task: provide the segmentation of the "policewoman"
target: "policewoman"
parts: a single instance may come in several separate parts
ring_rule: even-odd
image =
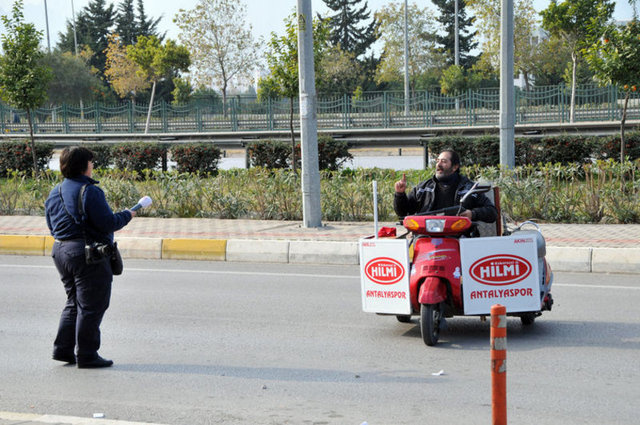
[[[127,225],[136,213],[128,209],[114,214],[107,202],[103,191],[97,186],[98,182],[92,178],[94,154],[84,147],[66,147],[60,155],[60,169],[65,180],[53,188],[45,203],[46,222],[55,240],[52,250],[52,256],[67,295],[67,300],[61,315],[57,335],[54,342],[53,360],[74,364],[79,368],[98,368],[111,366],[113,361],[102,358],[98,353],[100,346],[100,324],[109,305],[113,275],[110,259],[109,250],[113,243],[113,233]],[[97,243],[98,248],[85,254],[85,247]]]

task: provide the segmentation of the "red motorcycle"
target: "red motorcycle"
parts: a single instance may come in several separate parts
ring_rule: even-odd
[[[413,236],[412,246],[413,254],[410,269],[409,289],[411,308],[411,315],[396,315],[399,322],[409,322],[412,315],[420,315],[420,327],[423,340],[426,345],[433,346],[438,342],[441,329],[445,328],[445,318],[456,316],[465,315],[463,273],[461,258],[461,238],[479,237],[477,224],[465,217],[458,216],[467,197],[475,193],[481,193],[489,190],[489,186],[480,186],[476,185],[461,199],[460,206],[425,213],[429,215],[412,215],[404,218],[403,225]],[[530,325],[545,310],[551,310],[553,300],[550,292],[552,281],[552,272],[545,258],[545,242],[539,230],[523,230],[524,223],[519,228],[504,234],[512,234],[511,238],[515,243],[528,241],[531,245],[537,247],[537,261],[526,262],[514,255],[500,255],[499,261],[476,266],[478,279],[486,281],[490,285],[484,293],[499,296],[512,296],[520,294],[509,288],[510,282],[517,280],[510,277],[509,273],[531,273],[534,267],[539,280],[540,302],[530,311],[520,311],[507,313],[512,316],[519,316],[524,325]],[[480,296],[484,295],[482,291],[475,291]],[[483,318],[487,315],[475,313]]]

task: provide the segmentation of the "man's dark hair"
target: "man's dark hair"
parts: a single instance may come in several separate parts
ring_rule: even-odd
[[[448,152],[450,155],[450,157],[452,165],[456,165],[460,166],[460,158],[457,152],[450,148],[446,148],[448,149],[444,149],[441,153]],[[458,170],[456,171],[459,171],[459,167]]]
[[[86,148],[77,146],[72,147],[67,147],[62,150],[60,157],[60,168],[62,175],[66,178],[73,178],[78,177],[84,173],[87,170],[89,161],[93,160],[94,156],[93,152]]]

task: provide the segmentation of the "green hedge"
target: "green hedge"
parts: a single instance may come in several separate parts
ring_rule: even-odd
[[[542,137],[519,137],[515,139],[515,165],[523,165],[543,163],[589,163],[597,159],[619,158],[620,136],[601,136],[561,135]],[[446,136],[430,139],[428,145],[430,152],[436,154],[449,146],[460,154],[462,165],[469,165],[492,166],[499,164],[500,141],[498,136],[487,135],[478,137]],[[640,158],[640,132],[631,132],[625,136],[625,154],[631,161]]]
[[[286,142],[265,140],[252,143],[248,148],[248,155],[251,166],[258,166],[271,169],[279,169],[290,168],[291,164],[291,144]],[[324,170],[337,170],[348,161],[354,158],[348,151],[348,142],[336,140],[329,136],[318,136],[318,151],[319,169]],[[296,154],[297,166],[300,167],[301,163],[301,149],[300,144],[296,144]]]
[[[10,170],[28,172],[33,171],[33,161],[30,141],[4,141],[0,143],[0,176],[7,176]],[[43,171],[47,166],[53,154],[54,145],[50,143],[36,143],[36,159],[38,171]]]

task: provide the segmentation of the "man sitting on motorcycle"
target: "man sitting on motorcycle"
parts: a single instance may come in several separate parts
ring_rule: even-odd
[[[436,164],[435,176],[414,186],[408,195],[405,193],[407,185],[405,174],[395,185],[394,209],[399,217],[436,210],[459,205],[460,199],[473,186],[474,182],[459,173],[460,159],[458,154],[451,149],[446,149],[439,154]],[[492,201],[482,193],[475,193],[465,200],[465,210],[459,214],[474,221],[495,222],[497,218],[497,211]]]

